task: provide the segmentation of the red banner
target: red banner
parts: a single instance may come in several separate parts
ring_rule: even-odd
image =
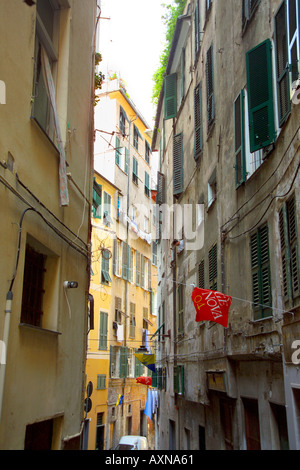
[[[192,299],[197,313],[196,316],[196,322],[205,321],[212,321],[217,323],[227,328],[228,324],[228,314],[232,299],[231,297],[216,291],[207,290],[198,288],[195,288],[192,294]]]
[[[142,384],[151,386],[152,384],[152,378],[150,377],[145,377],[141,376],[143,377],[139,377],[136,379],[137,383],[141,383]]]

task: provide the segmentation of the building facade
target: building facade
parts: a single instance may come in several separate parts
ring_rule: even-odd
[[[152,149],[159,152],[160,160],[157,201],[160,205],[158,260],[159,352],[157,367],[160,371],[160,403],[158,423],[158,441],[161,449],[300,449],[299,402],[300,379],[299,374],[299,220],[299,115],[299,1],[262,0],[252,1],[193,0],[186,3],[184,14],[178,18],[157,110]],[[227,329],[215,322],[195,322],[196,312],[191,296],[195,287],[221,292],[232,297]]]
[[[145,132],[148,128],[144,120],[120,85],[119,79],[103,85],[95,112],[95,165],[96,179],[94,183],[93,214],[93,229],[98,238],[93,247],[93,263],[92,288],[91,292],[95,299],[95,320],[100,315],[99,326],[95,323],[95,331],[89,335],[89,348],[87,366],[87,381],[91,380],[89,365],[93,354],[93,370],[100,374],[101,357],[106,364],[105,381],[106,385],[101,394],[102,398],[103,412],[94,391],[92,397],[93,407],[87,417],[91,419],[89,449],[98,448],[95,427],[91,430],[92,422],[96,423],[96,415],[103,413],[102,429],[103,435],[102,449],[112,449],[117,445],[121,436],[129,434],[146,436],[154,444],[154,426],[144,413],[147,396],[147,386],[136,381],[138,377],[151,375],[151,371],[139,362],[134,355],[143,345],[149,353],[154,351],[151,336],[156,332],[156,295],[157,273],[155,251],[152,234],[154,230],[151,183],[151,139]],[[103,260],[103,250],[100,257],[99,247],[102,243],[110,253],[107,260]],[[95,383],[96,372],[91,375]],[[122,402],[117,404],[121,396]]]
[[[5,100],[1,100],[0,159],[1,239],[0,298],[1,306],[0,327],[1,364],[0,369],[0,449],[80,449],[83,426],[84,372],[87,341],[90,257],[90,220],[93,168],[94,41],[97,10],[96,0],[86,3],[76,0],[38,0],[31,5],[18,0],[0,1],[1,70],[1,80],[5,85]]]

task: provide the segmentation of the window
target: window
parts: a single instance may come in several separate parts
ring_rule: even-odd
[[[152,262],[156,267],[157,265],[157,242],[152,241]]]
[[[259,228],[257,232],[253,233],[250,240],[251,256],[252,280],[252,286],[254,309],[254,320],[272,316],[272,311],[271,307],[272,303],[270,267],[268,231],[268,226],[264,225],[263,227]]]
[[[244,104],[244,92],[243,89],[235,101],[234,106],[234,112],[235,134],[235,163],[236,185],[237,187],[246,181],[246,168],[245,145],[245,127]]]
[[[133,168],[132,179],[135,184],[138,185],[138,162],[136,158],[134,156],[133,158]]]
[[[114,275],[119,276],[121,276],[121,241],[117,239],[114,239],[113,258],[113,269]]]
[[[215,243],[209,251],[209,289],[215,291],[217,291],[217,278],[218,274],[217,263],[217,243],[216,245]]]
[[[212,204],[213,204],[217,197],[217,180],[216,169],[215,169],[212,174],[208,182],[208,208],[210,208]]]
[[[133,127],[133,145],[136,150],[138,150],[138,140],[140,136],[139,132],[136,126],[134,124]]]
[[[202,87],[199,83],[194,90],[194,129],[195,135],[194,152],[194,156],[195,160],[198,160],[203,150],[203,127],[202,104]]]
[[[291,303],[293,306],[293,302],[300,294],[300,268],[299,264],[298,241],[297,227],[296,204],[295,196],[294,196],[288,200],[281,209],[279,213],[279,229],[280,233],[281,255],[282,267],[284,300]]]
[[[127,147],[125,147],[121,146],[120,138],[116,137],[116,154],[115,161],[116,163],[122,171],[124,171],[126,175],[128,175],[129,157],[129,151]]]
[[[213,60],[213,47],[212,44],[207,52],[206,59],[206,76],[207,98],[207,120],[208,132],[209,132],[214,122],[215,118],[215,104],[214,87],[214,83]]]
[[[98,184],[97,183],[95,179],[94,178],[93,189],[93,197],[92,212],[92,216],[95,218],[100,219],[101,217],[101,213],[102,193],[102,186]]]
[[[253,15],[260,0],[242,0],[242,28],[245,29],[248,23],[251,19]]]
[[[178,95],[177,100],[177,104],[179,108],[185,96],[185,48],[182,48],[179,66],[177,73],[177,78],[178,82],[177,87],[177,93]]]
[[[150,186],[150,177],[148,172],[145,172],[145,186],[144,190],[147,197],[150,197],[150,191],[151,193]]]
[[[111,279],[109,272],[109,264],[110,254],[109,250],[104,249],[103,251],[102,249],[102,255],[101,274],[101,283],[107,285],[112,282]]]
[[[137,251],[136,252],[136,285],[139,286],[141,285],[141,253]]]
[[[123,247],[122,254],[122,278],[125,280],[129,280],[129,253],[130,249],[129,245],[125,242],[122,242],[122,249]]]
[[[108,314],[105,312],[100,312],[99,334],[99,342],[98,349],[101,350],[105,350],[107,349],[108,329]]]
[[[175,118],[177,114],[177,74],[175,73],[165,77],[164,86],[164,97],[165,115],[165,119],[167,120],[173,118]]]
[[[34,250],[31,246],[27,244],[26,248],[24,274],[22,303],[21,318],[21,322],[39,327],[42,327],[44,284],[44,277],[46,261],[46,257],[45,255]]]
[[[198,266],[198,287],[202,289],[205,289],[205,273],[204,269],[205,267],[204,260],[205,259],[201,260]]]
[[[54,121],[53,110],[48,95],[43,68],[43,50],[44,50],[50,65],[50,70],[52,75],[52,79],[55,83],[55,70],[58,57],[58,18],[53,3],[49,0],[38,0],[36,10],[37,11],[36,24],[35,50],[34,55],[34,76],[33,95],[34,99],[33,104],[32,114],[39,124],[52,140],[54,140]]]
[[[135,310],[135,304],[130,302],[130,307],[129,332],[129,337],[131,338],[135,338],[135,329],[136,325]]]
[[[148,308],[144,307],[143,308],[143,329],[147,330],[148,328]]]
[[[250,141],[250,151],[252,152],[268,146],[274,142],[275,138],[275,128],[273,102],[272,74],[271,41],[268,39],[251,50],[246,55],[247,79],[248,103]]]
[[[178,196],[182,193],[183,189],[183,134],[181,133],[173,136],[173,192],[174,196]]]
[[[58,256],[48,248],[32,237],[28,234],[27,236],[23,280],[23,288],[20,320],[21,324],[26,324],[45,329],[57,331],[58,312],[59,286],[60,261]]]
[[[111,215],[111,197],[108,193],[104,192],[104,197],[103,216],[103,223],[107,226],[109,227],[110,226],[112,222]]]
[[[97,390],[105,390],[106,388],[106,375],[102,374],[98,374],[97,377]]]
[[[179,395],[184,395],[184,366],[180,365],[178,366],[174,366],[173,372],[174,386],[174,393],[181,394]]]
[[[128,279],[132,284],[134,277],[134,253],[132,249],[130,247],[129,250],[129,260],[128,275]]]
[[[205,0],[205,18],[207,19],[211,10],[213,0]]]
[[[127,347],[121,347],[120,350],[120,378],[126,378],[128,374],[128,351],[129,351]]]
[[[126,114],[123,108],[121,107],[120,106],[120,111],[119,128],[124,137],[126,130],[126,121],[127,119]]]
[[[291,86],[299,77],[299,58],[300,54],[299,35],[299,10],[299,3],[295,0],[286,0],[281,5],[275,17],[275,37],[276,59],[276,76],[277,82],[278,104],[279,126],[283,124],[289,114],[291,107],[290,101],[291,97]]]
[[[121,324],[122,322],[122,299],[118,297],[115,297],[115,322],[118,322],[116,323]]]
[[[196,59],[200,50],[201,42],[201,23],[200,4],[200,0],[197,0],[195,7],[195,15],[194,19],[195,29],[195,53]]]
[[[157,205],[161,205],[164,204],[165,200],[165,175],[160,172],[158,172],[157,175],[157,192],[156,201]]]
[[[150,147],[147,141],[145,143],[145,159],[148,164],[150,164],[150,156],[151,150],[150,152]]]
[[[184,329],[184,287],[181,283],[178,287],[178,323],[177,330],[178,328],[178,333],[183,333]]]

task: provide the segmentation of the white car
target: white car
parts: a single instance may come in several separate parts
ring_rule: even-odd
[[[116,446],[116,450],[148,450],[148,442],[146,437],[129,435],[127,436],[122,436],[117,447]]]

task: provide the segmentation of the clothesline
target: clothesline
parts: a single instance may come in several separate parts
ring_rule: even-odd
[[[269,308],[269,309],[278,311],[280,313],[285,313],[289,314],[294,315],[294,313],[290,311],[283,310],[269,305],[257,303],[246,299],[243,299],[232,296],[229,293],[228,295],[234,300],[245,302],[254,305],[265,308]],[[178,284],[183,285],[189,287],[196,288],[195,284],[190,284],[182,283],[171,279],[168,281]]]

